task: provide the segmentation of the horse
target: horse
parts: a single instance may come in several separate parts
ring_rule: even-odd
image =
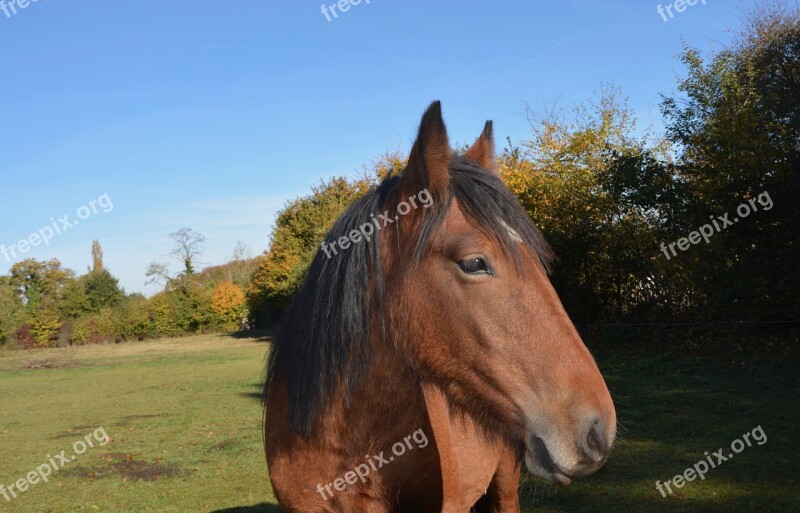
[[[405,169],[389,176],[354,203],[335,222],[325,239],[340,241],[336,252],[318,250],[300,287],[275,330],[264,388],[265,454],[274,495],[285,512],[519,512],[518,490],[523,463],[531,474],[562,486],[595,472],[605,463],[616,432],[616,410],[602,375],[564,309],[548,277],[553,257],[550,247],[498,174],[491,120],[472,146],[460,154],[451,149],[439,102],[433,102],[424,114]],[[410,208],[409,202],[424,193],[431,201],[426,207]]]

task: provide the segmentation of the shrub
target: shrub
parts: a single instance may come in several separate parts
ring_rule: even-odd
[[[114,330],[115,334],[125,339],[130,339],[141,340],[147,338],[151,338],[156,336],[156,330],[147,299],[140,295],[134,295],[126,298],[119,306],[114,309]]]
[[[72,334],[74,322],[72,321],[65,321],[62,325],[53,344],[55,348],[56,347],[65,347],[71,344],[72,338]]]
[[[48,347],[51,342],[55,340],[62,325],[61,319],[56,311],[47,308],[43,308],[34,312],[31,323],[30,333],[36,341],[38,347]]]
[[[35,347],[37,343],[34,337],[31,332],[31,324],[27,323],[22,325],[17,329],[15,334],[18,346],[23,349],[31,349]]]
[[[229,331],[233,331],[241,329],[247,317],[246,297],[240,288],[230,281],[225,281],[218,284],[214,290],[211,297],[211,309],[216,313],[219,326],[223,329]]]
[[[162,292],[153,297],[150,302],[149,309],[150,315],[153,325],[153,329],[155,336],[176,336],[180,335],[182,331],[177,319],[177,314],[175,304],[172,294],[168,292]]]
[[[73,324],[71,336],[71,343],[77,345],[83,345],[93,343],[97,343],[94,325],[94,321],[90,316],[77,319]]]
[[[115,314],[114,309],[106,307],[107,308],[101,308],[97,315],[93,316],[95,323],[95,328],[96,332],[102,340],[112,340],[117,333],[116,331]]]
[[[105,343],[114,339],[116,335],[115,312],[109,308],[103,308],[97,314],[83,317],[78,319],[73,323],[71,339],[72,343],[78,345]]]
[[[157,336],[178,336],[186,334],[210,331],[215,328],[215,314],[211,308],[211,290],[185,279],[176,289],[160,293],[152,298],[150,304],[150,310],[154,325],[154,331]]]

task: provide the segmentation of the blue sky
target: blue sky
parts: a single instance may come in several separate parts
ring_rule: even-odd
[[[40,0],[7,16],[0,9],[0,74],[4,86],[0,102],[0,243],[8,247],[67,214],[71,223],[81,208],[106,193],[114,209],[100,209],[48,242],[8,260],[0,253],[0,274],[21,258],[56,258],[82,274],[90,263],[91,240],[98,239],[104,248],[106,265],[129,292],[156,293],[156,287],[145,287],[145,269],[150,261],[168,261],[169,233],[187,225],[208,237],[201,260],[208,264],[224,263],[240,239],[256,254],[265,251],[276,212],[288,200],[306,193],[313,184],[335,175],[353,175],[384,150],[408,149],[421,114],[431,100],[441,99],[452,142],[466,143],[476,138],[486,119],[494,119],[497,138],[521,141],[530,130],[522,114],[524,101],[566,106],[589,99],[605,81],[621,86],[642,125],[660,126],[659,93],[672,93],[682,68],[676,58],[683,39],[703,49],[719,48],[729,37],[726,28],[737,24],[741,7],[736,0],[706,0],[664,22],[654,1],[569,0],[548,2],[515,0],[491,2],[380,0],[363,1],[329,22],[321,12],[321,0],[152,1]]]

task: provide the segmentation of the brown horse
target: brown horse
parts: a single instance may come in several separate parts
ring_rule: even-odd
[[[561,485],[594,472],[604,464],[616,432],[614,404],[595,362],[573,326],[547,276],[551,251],[522,208],[497,175],[491,121],[473,146],[462,155],[452,155],[438,101],[424,115],[406,168],[357,201],[337,220],[325,241],[338,241],[338,249],[319,251],[276,333],[265,389],[266,454],[274,493],[287,512],[418,512],[519,511],[518,488],[523,460],[532,474]]]

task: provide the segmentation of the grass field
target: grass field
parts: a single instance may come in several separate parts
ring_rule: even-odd
[[[259,386],[267,344],[265,339],[240,339],[224,336],[203,336],[161,341],[22,352],[0,352],[0,484],[9,485],[63,450],[73,455],[73,443],[102,427],[112,440],[88,450],[8,503],[0,496],[0,512],[135,512],[270,513],[279,511],[269,488],[261,442]],[[796,433],[800,419],[797,380],[799,366],[795,351],[772,351],[755,359],[746,352],[735,353],[659,351],[657,347],[614,344],[592,347],[613,393],[625,434],[606,466],[595,476],[562,489],[537,482],[525,482],[522,490],[525,511],[566,512],[800,511],[800,444]],[[753,445],[709,473],[704,481],[692,481],[665,499],[655,490],[655,480],[666,481],[719,448],[728,450],[731,442],[760,425],[769,439],[764,445]]]

